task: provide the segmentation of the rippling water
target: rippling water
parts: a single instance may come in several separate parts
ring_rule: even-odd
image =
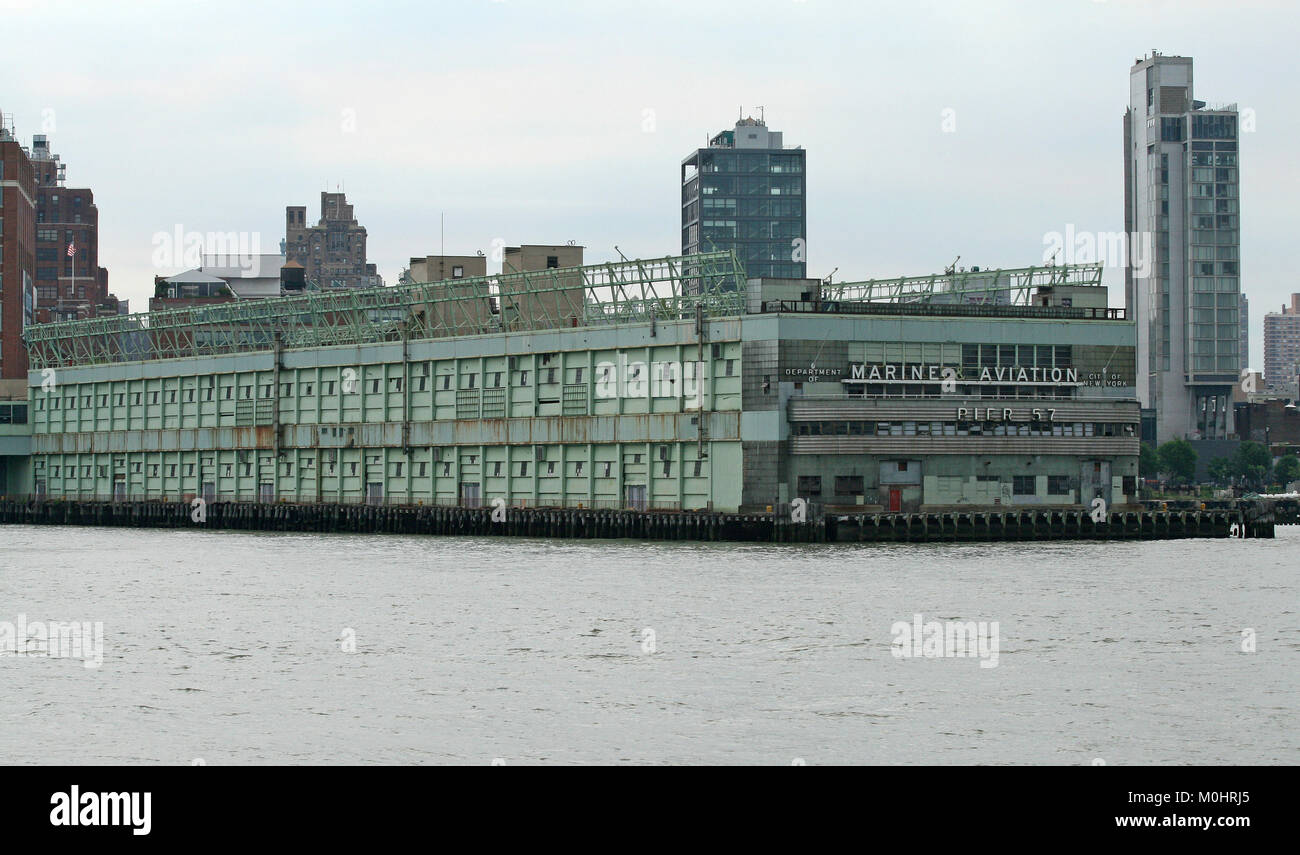
[[[1282,527],[1276,540],[942,545],[736,545],[176,531],[0,526],[0,621],[103,621],[105,658],[97,670],[70,659],[0,656],[0,763],[288,764],[453,763],[931,763],[1200,764],[1300,762],[1299,529]],[[981,668],[975,658],[903,659],[891,655],[891,626],[918,613],[930,618],[1000,622],[998,667]],[[1255,630],[1257,651],[1242,652],[1242,630]]]

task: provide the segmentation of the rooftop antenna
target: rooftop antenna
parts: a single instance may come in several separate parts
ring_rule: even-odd
[[[760,122],[765,123],[765,107],[761,105],[759,106],[760,116]]]

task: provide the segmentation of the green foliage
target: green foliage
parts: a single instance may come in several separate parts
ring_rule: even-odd
[[[1197,458],[1196,452],[1188,441],[1180,439],[1175,439],[1160,445],[1157,451],[1160,470],[1169,475],[1172,481],[1190,482],[1194,478]]]
[[[1236,473],[1236,469],[1232,458],[1226,457],[1220,457],[1213,460],[1206,466],[1210,477],[1216,484],[1225,485]]]
[[[1256,486],[1262,485],[1266,478],[1271,467],[1271,456],[1267,448],[1261,443],[1249,441],[1244,441],[1238,448],[1233,460],[1235,473],[1241,477],[1249,484]]]
[[[1300,459],[1295,456],[1289,455],[1280,458],[1274,466],[1274,473],[1275,479],[1285,487],[1285,485],[1300,478]]]
[[[1139,475],[1143,478],[1152,478],[1156,477],[1159,471],[1160,467],[1158,456],[1156,450],[1150,445],[1144,442],[1140,445],[1139,468]]]

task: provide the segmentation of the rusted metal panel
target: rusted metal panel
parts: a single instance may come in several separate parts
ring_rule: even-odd
[[[699,438],[698,419],[706,419],[710,440],[734,440],[739,439],[740,411],[670,413],[428,421],[411,422],[409,443],[415,446],[565,444],[596,444],[693,441]],[[209,428],[178,428],[33,435],[33,454],[79,453],[154,452],[223,449],[264,449],[276,446],[273,425]],[[282,431],[282,448],[400,447],[403,443],[401,421],[363,424],[287,425]]]

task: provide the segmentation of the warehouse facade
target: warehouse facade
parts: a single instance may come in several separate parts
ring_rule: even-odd
[[[226,305],[105,326],[50,324],[29,340],[31,457],[23,475],[11,464],[8,493],[29,492],[40,498],[169,499],[664,509],[763,510],[795,501],[845,510],[905,510],[959,506],[1124,504],[1135,500],[1138,450],[1132,323],[1106,307],[1098,272],[1071,268],[1000,272],[991,281],[1004,292],[1017,282],[1024,301],[980,303],[990,286],[938,281],[942,301],[896,289],[893,302],[872,298],[873,282],[828,287],[815,280],[748,280],[728,253],[689,258],[576,268],[482,284],[484,311],[464,311],[465,279],[442,295],[440,283],[260,302],[256,317]],[[502,304],[517,301],[543,306],[556,322]],[[452,301],[460,303],[463,322],[444,324]],[[702,287],[701,263],[716,265]],[[381,311],[363,301],[383,298]]]

